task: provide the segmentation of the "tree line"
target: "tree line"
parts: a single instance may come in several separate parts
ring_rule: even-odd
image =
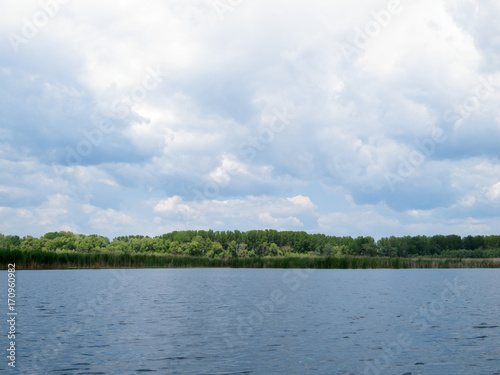
[[[361,236],[354,238],[350,236],[339,237],[322,234],[311,234],[301,231],[254,230],[245,232],[235,231],[192,230],[190,231],[177,231],[153,237],[139,235],[119,236],[111,240],[105,236],[75,234],[71,232],[49,232],[39,238],[29,236],[23,237],[0,234],[0,248],[12,250],[90,253],[152,253],[195,256],[204,256],[217,259],[222,258],[226,259],[238,257],[243,258],[270,256],[312,255],[325,256],[349,255],[354,256],[417,257],[415,256],[458,258],[500,258],[500,235],[460,237],[456,235],[385,237],[376,241],[371,236]]]

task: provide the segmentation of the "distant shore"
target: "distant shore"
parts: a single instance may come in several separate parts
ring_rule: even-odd
[[[9,263],[16,263],[16,270],[71,269],[141,268],[283,268],[342,269],[411,269],[434,268],[500,268],[500,258],[463,259],[453,258],[427,258],[421,257],[415,258],[352,256],[345,255],[339,256],[291,256],[213,259],[206,257],[153,254],[93,253],[89,254],[70,252],[50,252],[44,251],[28,252],[16,250],[0,251],[0,262],[4,271]]]

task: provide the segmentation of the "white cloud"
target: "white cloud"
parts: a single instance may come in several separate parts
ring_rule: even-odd
[[[154,208],[154,211],[161,213],[167,214],[171,213],[176,214],[180,214],[189,215],[193,210],[187,205],[182,203],[182,198],[179,196],[175,196],[173,197],[161,200],[158,203]]]
[[[498,200],[500,197],[500,181],[489,188],[487,190],[486,195],[489,199],[494,200]]]
[[[359,208],[355,211],[351,212],[331,212],[320,216],[318,220],[319,230],[324,233],[331,233],[338,236],[353,236],[353,237],[371,235],[377,239],[384,236],[384,233],[400,233],[402,225],[393,215],[387,215],[387,213],[380,213],[376,211],[382,207],[372,207],[373,210],[369,209]],[[387,211],[382,208],[382,212]]]
[[[267,212],[259,214],[259,219],[265,226],[269,226],[272,228],[276,228],[284,230],[288,228],[299,227],[303,226],[303,224],[298,218],[291,216],[284,218],[273,217],[270,213]]]
[[[297,206],[307,210],[313,210],[318,207],[317,206],[313,204],[310,198],[300,195],[291,198],[287,198],[287,200]]]
[[[313,205],[308,197],[300,196],[289,198],[276,198],[263,196],[261,197],[249,196],[244,199],[224,200],[183,201],[181,197],[176,196],[160,200],[154,207],[154,211],[173,221],[179,220],[196,227],[210,227],[216,225],[223,228],[229,226],[235,228],[269,228],[293,230],[291,229],[304,226],[300,217],[316,217],[315,210],[317,206]]]
[[[305,230],[367,234],[445,231],[494,231],[500,206],[498,144],[500,44],[497,36],[500,6],[494,1],[401,1],[401,8],[360,53],[348,60],[339,45],[353,42],[357,33],[375,20],[373,13],[386,11],[388,1],[335,2],[320,0],[294,4],[283,0],[243,2],[219,19],[211,0],[131,1],[113,4],[92,1],[63,5],[49,23],[15,53],[6,37],[0,43],[0,103],[0,217],[13,219],[0,225],[0,231],[40,233],[57,228],[117,234],[132,230],[158,234],[170,228],[301,228]],[[447,140],[439,144],[391,191],[385,176],[394,172],[437,129],[442,129]],[[3,0],[6,12],[0,27],[3,36],[10,32],[22,33],[22,21],[41,9],[37,1],[18,2]],[[112,121],[113,129],[76,162],[67,164],[68,149],[77,152],[102,120]],[[137,96],[150,67],[161,67],[160,82],[143,97]],[[271,132],[271,138],[260,138],[283,108],[294,108],[282,130]],[[477,96],[477,88],[484,79],[489,80],[488,95]],[[111,111],[112,103],[126,104],[127,116]]]
[[[108,230],[113,229],[115,227],[122,227],[133,228],[135,221],[132,217],[123,212],[120,212],[113,209],[107,209],[105,210],[94,207],[90,207],[90,210],[87,208],[89,216],[89,222],[92,227],[96,229],[104,228]]]

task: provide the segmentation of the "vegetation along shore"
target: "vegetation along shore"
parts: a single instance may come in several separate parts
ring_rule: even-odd
[[[455,235],[385,237],[376,241],[371,237],[341,237],[290,231],[258,230],[245,232],[235,231],[209,231],[177,231],[154,237],[136,235],[116,237],[112,240],[102,236],[74,234],[70,232],[50,232],[39,238],[29,236],[23,237],[0,234],[0,262],[5,270],[8,263],[16,263],[17,269],[113,268],[170,267],[292,268],[320,268],[329,269],[368,268],[500,268],[500,235],[462,237]]]

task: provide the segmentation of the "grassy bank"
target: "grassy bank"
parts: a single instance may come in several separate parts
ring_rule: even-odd
[[[25,251],[16,250],[0,250],[0,263],[4,271],[9,263],[16,263],[17,270],[28,269],[111,268],[176,268],[209,267],[252,268],[305,268],[328,269],[366,269],[389,268],[393,269],[406,268],[500,268],[500,259],[458,259],[436,258],[401,258],[379,257],[347,256],[323,257],[319,256],[295,257],[275,257],[253,258],[211,259],[207,257],[179,256],[151,254],[130,254],[108,253],[86,254],[70,252]]]

